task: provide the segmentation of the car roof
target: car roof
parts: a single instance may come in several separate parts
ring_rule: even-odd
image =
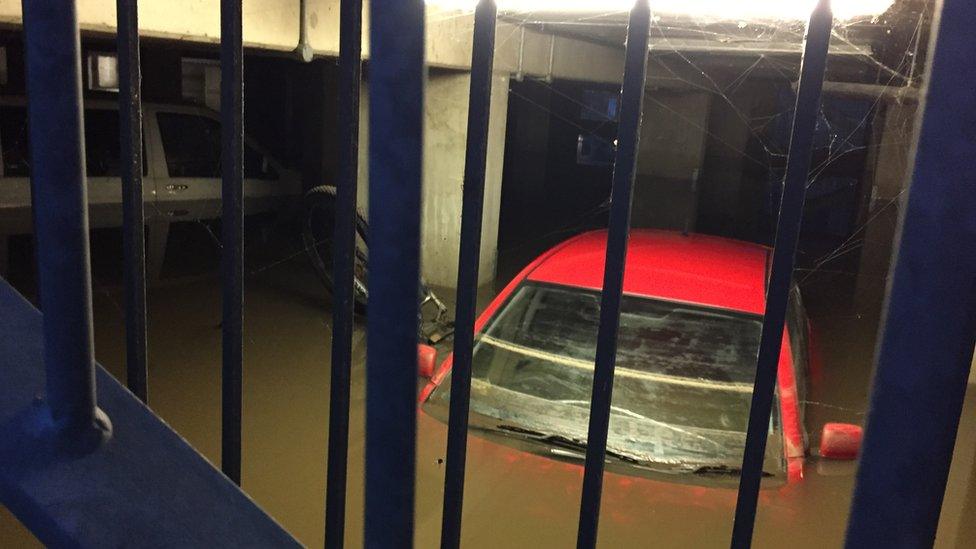
[[[645,229],[633,229],[630,234],[624,280],[624,293],[645,297],[653,297],[758,314],[762,314],[765,306],[765,282],[769,249],[762,245],[712,236]],[[532,270],[526,275],[529,280],[598,290],[603,286],[607,231],[601,230],[582,234],[560,244],[542,256]]]

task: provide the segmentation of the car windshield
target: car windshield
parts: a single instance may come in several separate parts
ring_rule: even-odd
[[[734,471],[740,467],[762,320],[759,316],[668,301],[625,295],[622,301],[608,450],[629,461],[687,471]],[[526,283],[519,287],[477,336],[472,365],[471,410],[504,430],[541,435],[540,440],[569,440],[585,446],[599,316],[599,292],[547,284]],[[428,402],[441,409],[449,403],[449,382],[443,381]],[[779,443],[770,443],[766,460],[778,469]],[[778,432],[774,415],[770,435]]]

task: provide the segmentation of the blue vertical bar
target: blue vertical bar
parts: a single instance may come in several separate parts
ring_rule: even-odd
[[[370,293],[367,327],[366,474],[365,513],[365,544],[366,548],[411,547],[413,542],[416,412],[417,338],[423,113],[424,109],[424,2],[420,0],[374,0],[370,2],[369,187],[370,259],[368,282]]]
[[[494,0],[481,0],[475,9],[466,145],[465,168],[463,184],[459,261],[451,390],[442,521],[441,547],[445,549],[457,548],[460,544],[471,375],[471,368],[481,243],[485,176],[491,93],[491,84],[497,9]]]
[[[31,161],[31,184],[37,251],[38,274],[43,324],[46,389],[45,401],[51,417],[45,421],[62,443],[75,450],[90,450],[109,436],[112,429],[108,419],[96,406],[86,182],[85,174],[79,36],[75,3],[71,1],[25,0],[23,4]]]
[[[147,341],[145,261],[145,225],[143,203],[143,184],[141,76],[138,25],[137,0],[117,0],[117,53],[118,57],[121,165],[123,219],[123,241],[126,332],[126,379],[128,388],[143,402],[148,402]]]
[[[221,73],[222,183],[222,249],[221,266],[222,288],[222,365],[221,470],[234,482],[240,486],[241,481],[243,330],[243,121],[243,65],[241,0],[221,0]]]
[[[577,547],[581,549],[596,547],[612,393],[625,264],[629,235],[633,184],[635,178],[646,77],[650,13],[647,0],[638,0],[630,12],[621,98],[620,122],[617,141],[618,149],[613,174],[604,276],[587,441],[587,445],[578,530]]]
[[[934,543],[976,339],[976,141],[972,135],[976,122],[976,62],[972,50],[972,30],[976,25],[976,5],[966,0],[944,0],[935,16],[929,69],[915,151],[915,164],[899,230],[900,237],[891,277],[861,455],[847,532],[846,547],[931,547]]]
[[[820,111],[821,94],[832,27],[832,16],[829,0],[820,0],[811,15],[806,31],[788,159],[772,257],[759,350],[731,542],[732,548],[746,548],[751,546],[764,461],[787,306],[796,249],[798,242],[817,119]]]
[[[355,254],[358,169],[359,105],[361,72],[362,0],[342,0],[340,6],[340,39],[338,117],[338,152],[339,170],[336,188],[336,213],[334,233],[333,284],[333,331],[331,365],[329,429],[327,469],[326,514],[325,547],[336,549],[343,547],[344,533],[349,421],[351,358],[354,315],[354,296],[353,289]]]

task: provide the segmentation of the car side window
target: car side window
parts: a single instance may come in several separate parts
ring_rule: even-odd
[[[221,127],[219,122],[211,118],[190,114],[159,112],[157,118],[170,177],[221,178]],[[278,174],[266,157],[248,145],[245,145],[244,158],[244,178],[271,180],[278,179]]]
[[[100,109],[90,109],[85,111],[84,129],[85,139],[86,173],[90,177],[118,177],[120,173],[119,111]]]
[[[21,106],[5,106],[0,108],[0,145],[2,145],[2,153],[5,177],[29,177],[29,153],[26,108]]]
[[[265,180],[278,180],[278,175],[277,171],[270,163],[268,157],[264,155],[247,145],[245,145],[244,158],[244,177],[249,178]]]
[[[221,144],[220,125],[217,121],[201,116],[178,113],[158,112],[157,119],[164,150],[169,176],[176,178],[219,178],[221,173],[220,164],[220,150]]]
[[[84,113],[84,126],[86,175],[90,177],[119,177],[121,164],[119,133],[120,132],[118,111],[111,109],[86,109]],[[29,177],[29,149],[26,107],[20,106],[0,107],[0,139],[3,149],[4,175],[8,177]],[[148,174],[148,168],[144,159],[143,174]],[[142,153],[145,160],[145,146]]]

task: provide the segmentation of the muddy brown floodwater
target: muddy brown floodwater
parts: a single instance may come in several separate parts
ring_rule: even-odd
[[[328,298],[304,259],[299,256],[250,273],[246,282],[243,468],[243,488],[269,513],[305,545],[322,546],[323,538],[331,321]],[[153,410],[213,463],[219,463],[220,289],[216,276],[167,282],[150,290],[150,401]],[[472,435],[469,446],[463,537],[464,547],[568,547],[575,537],[582,472],[581,465],[516,453]],[[608,474],[604,492],[600,543],[607,547],[726,547],[730,535],[734,488],[718,489]],[[837,292],[838,281],[826,276],[804,289],[823,359],[824,370],[811,381],[805,421],[812,448],[819,443],[819,429],[826,421],[863,422],[877,325],[876,315],[855,311],[846,292]],[[764,490],[756,531],[756,547],[839,547],[842,542],[854,475],[854,463],[826,463],[810,459],[802,482],[776,495]],[[976,547],[976,477],[974,473],[976,400],[968,394],[936,547]],[[435,547],[439,534],[445,427],[428,416],[422,416],[418,438],[416,546]],[[360,325],[355,332],[347,508],[347,546],[358,547],[362,542],[365,335]],[[96,354],[102,364],[120,378],[123,372],[124,335],[121,291],[116,287],[95,289]],[[5,510],[0,515],[0,546],[9,547],[36,544]],[[493,294],[488,288],[480,294],[482,307]]]

